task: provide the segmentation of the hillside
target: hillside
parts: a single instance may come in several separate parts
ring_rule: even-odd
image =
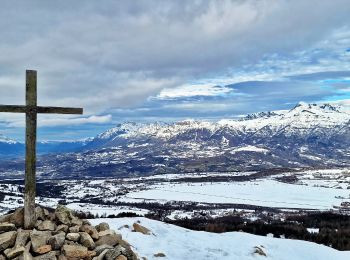
[[[163,259],[175,260],[180,259],[214,259],[247,260],[254,259],[303,260],[307,259],[328,260],[330,259],[345,260],[350,258],[350,251],[342,252],[325,246],[303,241],[286,239],[282,239],[267,237],[253,235],[241,232],[231,232],[219,234],[187,230],[183,228],[144,218],[120,218],[116,219],[94,219],[90,220],[93,225],[97,224],[103,221],[108,223],[112,229],[119,231],[125,239],[129,242],[140,257],[145,257],[148,259],[162,259],[153,255],[160,253],[166,254]],[[131,226],[137,221],[152,231],[152,235],[146,235],[136,232],[131,232]],[[260,250],[261,254],[255,252]],[[262,255],[264,253],[266,257]]]

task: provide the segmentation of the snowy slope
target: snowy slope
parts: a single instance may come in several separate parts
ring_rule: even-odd
[[[258,259],[291,260],[346,260],[350,259],[350,251],[341,252],[325,246],[303,241],[258,236],[240,232],[231,232],[219,234],[204,232],[192,231],[183,228],[144,218],[121,218],[117,219],[95,219],[91,220],[92,225],[96,225],[102,222],[108,222],[111,228],[121,233],[124,239],[128,241],[136,251],[140,257],[145,257],[148,259],[167,259],[171,260],[186,259],[205,260],[203,259],[220,260],[248,260]],[[140,221],[142,225],[148,228],[152,231],[153,235],[144,235],[140,233],[132,232],[130,228],[123,227],[126,225],[131,226],[137,221]],[[266,257],[254,253],[256,246],[260,247],[266,253]],[[167,257],[161,258],[153,256],[158,253],[164,253]]]

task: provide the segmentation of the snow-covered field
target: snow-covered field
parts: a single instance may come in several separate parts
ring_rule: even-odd
[[[346,260],[350,259],[350,251],[343,252],[321,245],[309,242],[294,240],[273,238],[253,235],[241,232],[231,232],[219,234],[188,230],[183,228],[161,222],[143,218],[121,218],[117,219],[94,219],[90,220],[94,226],[102,222],[107,222],[111,228],[121,233],[124,239],[130,243],[140,257],[146,257],[148,260],[153,259],[161,259],[153,255],[160,253],[166,254],[163,259],[175,260],[182,259],[189,259],[202,260],[207,259],[216,260],[251,260],[255,259],[294,260]],[[138,221],[144,226],[151,230],[152,235],[145,235],[136,232],[132,232],[130,227]],[[267,255],[264,256],[254,253],[257,246]]]
[[[189,201],[211,203],[223,203],[246,204],[270,207],[289,208],[318,209],[322,210],[326,209],[330,209],[334,206],[339,206],[341,202],[350,198],[350,190],[339,188],[339,181],[336,185],[334,180],[319,180],[318,182],[314,179],[309,179],[309,184],[305,178],[300,184],[284,183],[271,178],[269,179],[261,179],[253,181],[243,182],[226,182],[212,183],[208,182],[200,183],[159,183],[147,188],[148,189],[131,192],[126,195],[120,200],[131,202],[150,200],[163,202],[172,201]],[[331,183],[331,186],[326,186],[327,183]]]
[[[148,209],[135,207],[136,203],[158,203],[163,204],[169,202],[191,202],[211,204],[231,204],[230,211],[234,208],[239,209],[236,205],[240,204],[288,209],[303,209],[326,210],[337,208],[344,202],[350,202],[350,174],[347,169],[331,169],[327,170],[314,170],[279,173],[270,176],[252,177],[257,172],[194,173],[157,175],[146,177],[116,179],[44,181],[43,183],[38,183],[38,187],[44,185],[48,188],[54,185],[60,192],[53,194],[48,190],[46,195],[37,197],[37,203],[54,208],[62,199],[71,209],[90,212],[96,214],[116,215],[122,212],[133,212],[143,216],[148,213]],[[22,193],[18,184],[10,183],[0,183],[0,191],[5,194],[3,199],[0,203],[0,213],[4,213],[11,209],[21,206],[23,202]],[[235,181],[235,177],[244,178],[239,181]],[[293,178],[290,182],[288,178]],[[187,216],[187,212],[182,212]]]

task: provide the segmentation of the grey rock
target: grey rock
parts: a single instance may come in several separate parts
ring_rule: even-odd
[[[11,231],[16,231],[16,226],[14,224],[10,223],[0,223],[0,234],[3,233]]]
[[[17,233],[16,231],[12,231],[8,232],[0,234],[0,252],[10,247],[13,247],[15,243],[16,239]]]
[[[161,257],[166,257],[166,255],[164,253],[160,252],[153,255],[153,256],[158,258]]]
[[[5,254],[8,259],[12,259],[18,256],[23,254],[25,250],[25,247],[23,246],[19,247],[16,247],[9,250],[5,250],[4,252]]]
[[[66,256],[65,256],[61,254],[61,255],[58,256],[58,260],[67,260]]]
[[[94,240],[96,240],[100,237],[99,236],[98,232],[96,228],[91,226],[92,225],[85,225],[87,224],[84,225],[80,227],[80,231],[88,233]]]
[[[70,233],[78,233],[80,229],[80,227],[78,226],[72,226],[74,227],[70,227],[69,230]]]
[[[89,249],[91,249],[91,250],[95,248],[95,244],[93,240],[89,234],[85,232],[81,232],[80,235],[80,244],[81,244]]]
[[[50,244],[51,245],[53,250],[57,250],[61,249],[61,248],[63,245],[66,237],[65,233],[61,233],[57,234],[53,236],[48,240],[48,244]]]
[[[45,254],[35,257],[34,256],[34,260],[56,260],[56,252],[54,251],[50,251],[52,252],[49,252]]]
[[[39,228],[37,227],[44,221],[40,220],[37,220],[35,223],[35,228]]]
[[[115,260],[128,260],[128,258],[127,257],[123,255],[119,255]],[[137,259],[136,258],[136,260],[137,260]]]
[[[41,255],[45,254],[51,251],[52,251],[52,246],[47,244],[47,245],[40,246],[35,252]]]
[[[62,251],[67,258],[84,258],[88,256],[88,250],[86,247],[78,245],[64,245],[62,249]]]
[[[99,255],[105,250],[108,249],[113,249],[113,246],[108,245],[104,244],[102,245],[101,245],[95,248],[94,250],[98,256]]]
[[[73,217],[71,221],[71,225],[80,226],[84,225],[83,224],[83,221],[80,219],[76,217]]]
[[[57,225],[56,231],[58,232],[62,231],[66,233],[68,232],[69,227],[66,225],[62,224],[58,226]]]
[[[12,214],[8,214],[6,215],[0,216],[0,223],[9,222],[10,222]],[[0,256],[1,258],[1,254]]]
[[[134,223],[133,226],[134,231],[137,232],[141,233],[145,235],[150,235],[152,232],[147,228],[143,226],[138,223]]]
[[[49,213],[47,217],[47,219],[52,221],[56,221],[56,216],[54,212],[53,213]]]
[[[103,222],[96,226],[96,230],[99,232],[109,230],[110,228],[108,223]]]
[[[26,245],[28,240],[30,236],[31,231],[27,230],[25,230],[19,229],[17,232],[17,236],[15,244],[16,248],[17,247],[25,246]]]
[[[126,256],[128,260],[138,260],[138,258],[136,254],[134,253],[129,245],[124,246],[121,244],[119,245],[123,247],[123,252],[122,252],[124,256]]]
[[[42,222],[38,225],[37,229],[38,227],[38,230],[45,231],[54,231],[56,227],[55,228],[55,223],[49,220],[46,220]]]
[[[55,215],[59,222],[63,224],[70,225],[72,220],[74,217],[71,210],[66,207],[62,205],[58,205],[58,206],[55,211]]]
[[[33,258],[31,254],[30,255],[29,251],[24,251],[22,255],[18,256],[12,260],[32,260]]]
[[[27,252],[28,251],[29,252],[31,248],[32,244],[32,243],[30,240],[26,245],[25,247]]]
[[[16,227],[23,227],[24,223],[24,208],[19,208],[17,209],[16,209],[14,213],[11,214],[11,217],[9,222],[15,224]]]
[[[122,241],[122,237],[121,234],[117,233],[113,230],[107,230],[105,231],[99,232],[99,238],[95,243],[98,247],[98,245],[107,244],[113,246],[117,245],[118,244]]]
[[[8,248],[4,250],[4,254],[6,255],[7,253],[11,251],[12,248]]]
[[[82,221],[84,226],[85,225],[90,225],[91,227],[91,222],[86,219],[84,219]]]
[[[96,252],[94,251],[88,251],[88,254],[87,259],[91,259],[96,256]]]
[[[49,212],[47,209],[43,208],[43,212],[45,217],[48,217],[50,213]]]
[[[115,231],[111,230],[107,230],[105,231],[99,232],[99,239],[95,242],[96,246],[99,246],[105,244],[112,246],[114,246],[118,244],[122,239],[122,237],[121,235],[116,233]]]
[[[66,239],[64,243],[64,245],[76,245],[77,243]]]
[[[115,260],[118,256],[122,255],[123,249],[122,247],[118,245],[118,246],[113,249],[108,250],[108,251],[105,256],[105,259],[108,260]]]
[[[49,231],[38,231],[34,229],[31,233],[30,236],[31,241],[32,245],[32,248],[34,252],[38,252],[41,250],[40,248],[46,245],[48,241],[51,236],[51,232]]]
[[[37,220],[45,220],[45,217],[43,209],[40,207],[38,205],[35,209],[35,215]]]
[[[72,241],[76,242],[79,241],[80,237],[80,234],[78,233],[69,233],[66,235],[66,239]]]
[[[101,254],[96,257],[93,258],[93,260],[103,260],[106,254],[110,249],[105,249]]]

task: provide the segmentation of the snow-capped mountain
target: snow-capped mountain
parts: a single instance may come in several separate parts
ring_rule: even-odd
[[[299,167],[350,166],[350,114],[342,107],[329,104],[312,104],[300,103],[290,110],[274,111],[253,114],[241,119],[223,119],[215,122],[194,120],[186,120],[169,124],[160,122],[145,124],[130,122],[121,124],[99,135],[91,141],[79,148],[80,152],[48,156],[43,158],[42,165],[47,172],[57,172],[75,174],[121,175],[138,174],[149,174],[163,172],[191,172],[214,171],[227,171],[284,167],[292,168]]]
[[[10,154],[18,154],[22,152],[24,152],[24,148],[23,144],[20,143],[3,135],[0,134],[0,155],[2,156]]]
[[[65,152],[79,151],[84,146],[92,140],[91,138],[86,138],[88,139],[73,141],[60,141],[38,142],[37,145],[37,152],[40,154],[52,153]],[[0,157],[11,157],[20,156],[24,155],[25,148],[25,144],[9,138],[2,135],[0,135]]]
[[[14,144],[18,143],[18,142],[5,136],[0,134],[0,143]]]
[[[215,122],[194,120],[186,120],[169,124],[165,123],[153,123],[145,124],[130,122],[119,125],[99,135],[84,146],[84,151],[63,155],[46,157],[43,165],[60,165],[54,169],[64,173],[68,172],[74,174],[114,175],[147,174],[166,172],[191,172],[214,171],[227,171],[284,167],[292,168],[299,167],[350,166],[350,114],[342,107],[329,104],[312,104],[300,103],[289,110],[267,112],[250,115],[243,119],[223,119]]]
[[[294,136],[298,138],[316,138],[321,142],[326,142],[341,135],[341,139],[346,136],[350,118],[350,114],[340,107],[327,104],[310,104],[300,103],[288,111],[264,112],[249,115],[242,120],[225,119],[215,122],[188,120],[178,122],[171,124],[160,123],[142,124],[129,122],[124,124],[121,124],[97,136],[89,145],[93,148],[100,148],[113,147],[117,146],[121,143],[145,140],[152,141],[173,142],[179,140],[200,141],[206,141],[211,143],[215,143],[223,138],[227,139],[229,144],[254,144],[258,143],[265,145],[259,138],[290,137]]]

